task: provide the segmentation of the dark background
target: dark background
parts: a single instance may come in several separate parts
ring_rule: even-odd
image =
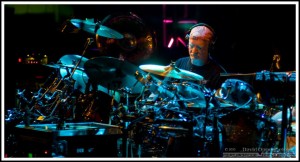
[[[295,30],[296,22],[296,5],[207,5],[199,4],[179,5],[175,4],[159,5],[136,4],[120,5],[107,5],[95,4],[93,5],[54,5],[48,6],[40,5],[36,6],[30,5],[5,5],[5,19],[4,23],[5,31],[4,53],[5,65],[5,107],[15,107],[15,96],[17,89],[22,89],[26,88],[35,91],[38,87],[37,82],[41,84],[54,69],[40,65],[24,65],[17,62],[17,58],[22,58],[31,53],[39,53],[48,55],[48,62],[55,62],[61,57],[66,54],[82,54],[85,40],[91,35],[84,33],[75,33],[61,32],[62,25],[67,19],[74,18],[95,18],[101,20],[108,15],[118,12],[132,12],[142,18],[145,24],[156,33],[155,37],[157,41],[156,48],[149,58],[145,60],[141,60],[138,64],[144,64],[148,63],[162,65],[166,65],[180,57],[188,55],[186,47],[178,45],[171,48],[166,48],[163,44],[163,19],[171,19],[175,20],[191,19],[206,23],[212,26],[215,30],[217,34],[217,41],[212,55],[228,72],[241,73],[252,73],[270,69],[274,53],[279,50],[281,57],[281,71],[292,71],[296,70],[296,55],[295,51],[296,41],[296,34]],[[185,36],[184,30],[179,29],[174,25],[169,25],[167,31],[168,36],[173,34],[183,37]],[[95,55],[95,50],[87,50],[86,56]]]

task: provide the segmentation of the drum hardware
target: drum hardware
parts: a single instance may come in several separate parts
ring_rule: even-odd
[[[189,132],[189,129],[185,128],[177,127],[163,126],[159,126],[158,128],[164,131],[180,133],[184,133]]]
[[[219,157],[222,156],[222,152],[220,149],[220,145],[218,121],[218,115],[216,110],[220,109],[215,98],[215,92],[205,89],[203,92],[205,97],[206,104],[205,111],[203,127],[203,136],[201,137],[204,142],[203,143],[201,147],[200,145],[200,150],[203,150],[203,151],[200,156],[205,156],[207,153],[209,151],[204,149],[207,149],[206,142],[207,142],[206,135],[206,131],[208,123],[209,111],[210,104],[213,100],[213,104],[215,105],[213,115],[213,145],[214,151],[211,156],[215,157]]]
[[[243,151],[248,153],[253,152],[257,153],[257,150],[261,150],[263,154],[270,153],[271,156],[272,150],[273,148],[274,150],[277,139],[277,127],[276,123],[267,119],[263,118],[254,111],[247,109],[240,109],[233,112],[219,119],[219,120],[223,125],[226,136],[225,141],[226,148],[234,148],[235,152]],[[256,148],[256,150],[251,150],[251,148]],[[226,152],[229,150],[225,150]]]
[[[73,75],[75,74],[77,67],[79,67],[80,64],[83,59],[83,61],[87,61],[87,60],[84,56],[86,52],[86,49],[94,42],[93,38],[87,38],[81,57],[80,55],[78,61],[73,59],[65,59],[66,56],[61,58],[60,61],[62,62],[66,62],[71,61],[71,65],[75,65],[72,71],[69,75],[64,76],[65,80],[65,85],[63,89],[62,88],[62,93],[60,97],[61,97],[54,109],[53,112],[57,107],[59,105],[61,106],[58,111],[59,112],[58,115],[59,118],[57,124],[57,128],[58,130],[63,129],[64,121],[65,123],[66,107],[66,102],[67,104],[69,100],[72,99],[71,96],[73,92],[72,91],[74,88],[75,80],[73,79]],[[73,108],[72,112],[75,112],[74,107],[75,109],[75,104],[73,104]],[[69,74],[69,70],[67,68],[67,74]],[[75,115],[73,114],[72,116],[74,121],[74,119]],[[67,93],[69,89],[72,92]],[[75,56],[76,57],[78,56],[76,55],[71,56],[71,57]]]
[[[215,96],[216,98],[225,103],[229,103],[237,107],[236,109],[238,109],[243,108],[251,103],[251,101],[256,101],[256,97],[253,88],[249,84],[241,80],[237,79],[227,79],[223,84],[222,82],[221,88],[216,91]]]
[[[287,116],[288,112],[288,108],[290,103],[286,103],[288,102],[286,101],[285,100],[282,112],[282,116],[281,131],[281,136],[278,147],[280,148],[278,149],[282,149],[283,153],[283,155],[286,155],[286,149],[285,149],[287,145],[286,139],[287,137],[288,131],[289,133],[292,129],[291,125],[292,119],[292,115],[290,115],[290,118],[288,122]]]
[[[222,139],[220,139],[219,132],[220,134],[218,124],[219,123],[218,118],[219,118],[219,114],[218,110],[220,110],[220,104],[218,100],[216,99],[215,95],[214,95],[216,91],[212,91],[210,94],[211,98],[210,99],[210,104],[211,102],[214,106],[213,111],[213,147],[214,149],[212,150],[217,150],[212,152],[211,156],[216,157],[222,157],[223,151],[222,149],[221,151],[220,140],[222,141]]]
[[[256,75],[256,81],[264,81],[277,82],[286,83],[284,82],[290,83],[288,82],[292,83],[296,81],[296,75],[295,71],[278,72],[272,72],[265,70],[260,71],[262,72],[257,72]]]
[[[41,117],[36,119],[41,120],[43,120],[46,115],[44,114],[46,113],[50,110],[46,107],[50,105],[48,103],[53,104],[56,102],[57,98],[57,91],[59,90],[56,90],[61,81],[61,79],[57,85],[57,82],[58,78],[55,78],[54,80],[49,87],[47,87],[46,91],[44,88],[40,88],[36,95],[33,95],[29,101],[24,95],[25,90],[22,91],[17,93],[17,96],[20,100],[19,104],[20,108],[20,109],[24,109],[25,113],[24,114],[24,122],[26,126],[29,126],[32,119],[33,118],[35,118],[37,116]],[[54,91],[54,92],[51,96],[51,97],[47,95],[49,91]],[[51,78],[49,77],[53,77],[54,76],[50,75],[45,83]],[[54,98],[54,102],[53,100]]]
[[[281,136],[278,147],[283,151],[283,155],[285,155],[286,147],[286,140],[289,125],[287,117],[288,112],[288,108],[294,104],[295,102],[295,84],[296,76],[295,71],[281,72],[276,72],[263,70],[263,71],[256,73],[256,77],[258,90],[261,96],[262,103],[263,103],[268,106],[278,106],[278,105],[282,106],[282,111]],[[273,58],[273,61],[276,60],[276,58]],[[271,70],[273,70],[272,67]]]
[[[125,93],[126,103],[127,108],[129,105],[129,95],[133,93],[132,92],[131,89],[127,87],[122,87],[124,88],[120,88],[118,91],[122,92],[124,95]]]
[[[38,91],[36,95],[32,97],[31,101],[27,101],[27,105],[25,107],[25,122],[29,127],[30,116],[34,115],[38,115],[37,121],[47,121],[54,120],[58,119],[58,129],[62,129],[63,124],[67,118],[65,116],[71,114],[71,118],[74,119],[75,115],[75,105],[73,99],[73,93],[75,82],[73,78],[77,68],[80,64],[80,63],[83,58],[83,54],[82,56],[72,55],[63,56],[59,61],[58,67],[62,68],[66,68],[67,74],[62,77],[59,76],[54,78],[52,83],[45,89],[43,87]],[[88,37],[85,49],[83,53],[84,55],[87,46],[91,44],[92,40]],[[50,75],[44,85],[48,84],[49,80],[55,76]],[[79,58],[76,60],[72,59],[70,62],[69,58]],[[73,68],[71,72],[69,70],[70,66]],[[56,69],[57,69],[57,66],[52,66]],[[73,106],[70,111],[70,105]],[[66,113],[71,111],[70,114],[66,114]],[[58,114],[55,113],[58,112]],[[77,61],[79,62],[74,62]]]
[[[220,76],[223,77],[229,77],[234,76],[232,77],[246,76],[254,76],[257,74],[255,73],[220,73]]]
[[[130,121],[125,121],[122,123],[120,125],[121,128],[123,133],[122,140],[122,147],[123,157],[129,157],[129,151],[128,149],[129,143],[133,144],[135,140],[131,138],[134,138],[129,135],[129,134],[133,129],[136,124],[140,122],[142,122],[149,117],[153,116],[153,114],[149,113],[147,113]],[[138,141],[134,143],[138,144],[139,148],[137,151],[137,152],[141,151],[141,149]],[[123,117],[124,120],[125,116],[125,114]],[[140,155],[140,153],[137,154]]]

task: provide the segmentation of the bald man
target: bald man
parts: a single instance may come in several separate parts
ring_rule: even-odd
[[[185,37],[188,41],[188,50],[189,56],[184,57],[180,58],[175,62],[175,66],[180,69],[187,70],[202,76],[204,80],[200,80],[200,82],[193,80],[191,85],[201,83],[197,85],[205,85],[206,89],[210,89],[211,91],[216,90],[221,87],[222,83],[220,77],[220,73],[226,73],[226,70],[222,66],[212,59],[210,55],[216,39],[215,40],[216,36],[213,28],[206,24],[202,23],[192,26]],[[193,140],[194,135],[201,137],[203,128],[198,129],[194,129],[192,137],[187,135],[170,136],[168,140],[168,144],[166,152],[166,157],[190,157],[201,156],[218,157],[222,156],[222,143],[217,141],[218,145],[211,146],[210,148],[213,149],[206,152],[203,150],[199,156],[196,148],[201,147],[199,143],[195,142],[200,139]],[[199,91],[199,93],[193,97],[203,98],[194,100],[197,106],[190,106],[200,109],[205,108],[206,102],[204,98],[204,94]],[[184,98],[186,93],[179,90],[179,92]],[[165,78],[164,82],[173,80],[171,78]],[[222,129],[222,126],[218,125],[220,133]],[[207,135],[213,133],[208,131],[206,133]],[[188,99],[192,99],[189,96]],[[223,141],[220,138],[219,141]],[[200,125],[202,123],[197,123]]]
[[[189,34],[187,34],[186,39],[188,39],[188,49],[189,57],[184,57],[177,60],[175,64],[178,68],[190,71],[197,74],[201,75],[204,79],[204,83],[206,87],[211,89],[211,90],[220,88],[221,84],[220,79],[220,73],[226,73],[226,70],[222,66],[212,59],[210,55],[216,39],[216,36],[214,31],[209,25],[201,23],[202,24],[197,24],[193,27],[191,29]]]

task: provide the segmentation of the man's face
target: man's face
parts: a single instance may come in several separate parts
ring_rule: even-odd
[[[202,39],[199,37],[190,37],[189,40],[188,49],[189,55],[192,61],[198,65],[200,66],[205,64],[207,62],[209,54],[209,41],[207,40]]]

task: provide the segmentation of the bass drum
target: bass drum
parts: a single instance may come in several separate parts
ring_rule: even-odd
[[[240,109],[230,113],[225,116],[221,117],[219,121],[222,123],[225,131],[224,152],[225,153],[241,152],[246,153],[269,153],[276,143],[277,139],[277,127],[276,123],[267,119],[261,118],[257,113],[247,109]]]

